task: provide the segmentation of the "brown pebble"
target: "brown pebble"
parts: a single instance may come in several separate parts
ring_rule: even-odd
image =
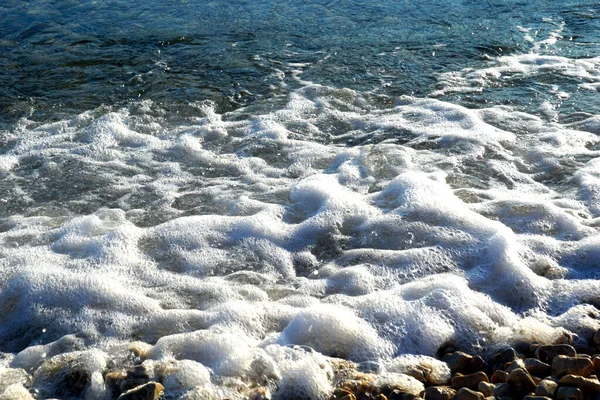
[[[571,357],[575,357],[577,354],[575,349],[571,346],[567,344],[560,344],[558,345],[543,345],[538,347],[535,352],[535,357],[539,360],[545,363],[551,363],[553,358],[557,356],[562,355]]]
[[[554,358],[553,360],[551,369],[552,375],[560,378],[564,375],[569,374],[584,376],[589,376],[593,369],[593,362],[587,357],[572,357],[560,355]]]
[[[106,373],[104,377],[104,380],[108,388],[112,393],[114,397],[118,397],[122,392],[120,386],[122,382],[126,379],[127,375],[124,370],[114,370]]]
[[[529,373],[525,369],[521,368],[518,368],[510,372],[507,382],[510,386],[512,391],[522,395],[532,392],[535,390],[536,385]]]
[[[471,373],[482,371],[487,369],[487,365],[483,358],[480,356],[474,356],[471,361],[467,370]]]
[[[528,372],[533,375],[542,376],[546,376],[550,375],[551,371],[551,366],[541,361],[534,358],[528,358],[524,360],[524,365]]]
[[[492,375],[490,379],[492,383],[505,383],[508,378],[509,374],[506,372],[502,370],[496,370]]]
[[[484,395],[481,393],[464,387],[457,391],[457,392],[453,399],[456,400],[484,400]]]
[[[536,387],[535,392],[536,395],[541,396],[552,397],[554,394],[558,386],[558,383],[550,379],[545,379],[541,381],[540,381]]]
[[[443,356],[442,360],[447,363],[452,373],[464,371],[470,364],[473,357],[470,355],[459,351],[455,351],[457,352],[450,353]]]
[[[484,396],[492,396],[495,385],[491,383],[483,381],[480,381],[478,385],[477,390],[484,394]]]
[[[523,360],[519,359],[517,359],[507,364],[506,364],[504,368],[505,371],[509,373],[514,370],[519,368],[524,369],[526,368]]]
[[[579,389],[575,387],[560,387],[557,392],[556,400],[583,400],[584,396],[580,389]]]
[[[158,399],[163,392],[165,388],[160,383],[156,382],[149,382],[145,384],[140,386],[139,386],[124,393],[119,396],[117,400],[154,400]]]
[[[592,379],[574,375],[569,374],[562,377],[559,382],[560,385],[568,386],[572,386],[580,388],[583,392],[592,393],[600,393],[600,382],[596,379]]]
[[[480,371],[473,374],[465,375],[457,374],[451,379],[451,384],[454,389],[459,389],[463,387],[466,387],[473,390],[477,389],[479,382],[490,382],[487,376],[484,372]]]
[[[534,395],[528,395],[523,398],[523,400],[552,400],[550,397]]]
[[[388,400],[386,396],[385,395],[380,393],[376,396],[375,396],[374,400]]]
[[[447,386],[429,386],[423,393],[421,397],[430,400],[448,400],[452,398],[456,394],[455,390]]]
[[[431,374],[431,369],[419,365],[415,365],[408,368],[408,369],[405,373],[410,376],[411,376],[416,379],[423,383],[427,383],[429,375]]]
[[[596,371],[600,371],[600,356],[596,355],[594,356],[593,356],[592,360],[595,372]]]
[[[354,394],[350,391],[342,388],[336,388],[330,397],[330,400],[343,400],[341,399],[351,400],[352,398],[356,398]]]

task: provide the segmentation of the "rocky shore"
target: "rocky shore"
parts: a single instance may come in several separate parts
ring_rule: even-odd
[[[563,343],[546,344],[528,343],[501,346],[483,356],[468,354],[448,345],[439,350],[438,357],[414,356],[399,357],[394,373],[383,371],[365,372],[365,367],[346,360],[329,358],[328,362],[333,374],[331,378],[334,388],[329,395],[317,400],[491,400],[495,399],[552,400],[600,400],[600,329],[586,345],[574,345],[567,340]],[[178,369],[172,364],[147,359],[146,347],[139,342],[128,348],[129,358],[118,366],[113,363],[102,364],[102,357],[96,357],[96,367],[92,366],[96,350],[78,351],[59,354],[33,364],[36,368],[0,368],[0,400],[21,400],[57,398],[63,399],[92,398],[127,400],[156,400],[160,398],[181,398],[226,399],[230,397],[196,390],[191,396],[189,392],[168,392],[173,385],[173,372]],[[236,398],[245,398],[250,400],[289,399],[278,394],[276,384],[266,376],[256,382],[248,383]],[[45,347],[43,351],[52,351],[56,346],[64,349],[65,343],[56,342]],[[19,365],[18,354],[11,364]]]

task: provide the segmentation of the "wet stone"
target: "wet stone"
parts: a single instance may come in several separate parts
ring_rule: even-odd
[[[552,397],[556,391],[557,387],[558,387],[558,383],[550,379],[545,379],[541,381],[540,381],[536,387],[535,392],[536,395],[541,396]]]
[[[461,388],[461,389],[457,391],[456,395],[454,396],[454,400],[484,400],[484,396],[482,393],[466,388]]]
[[[502,370],[495,370],[490,379],[491,383],[505,383],[508,378],[509,374],[506,372]]]
[[[550,397],[534,395],[528,395],[523,398],[523,400],[552,400]]]
[[[596,331],[592,339],[592,342],[595,344],[593,345],[599,346],[600,344],[600,329]]]
[[[493,391],[493,395],[498,398],[510,396],[511,392],[511,388],[509,384],[507,383],[501,383],[497,385],[496,385]]]
[[[529,373],[525,369],[519,368],[512,371],[509,375],[507,382],[510,386],[512,391],[522,395],[535,391],[536,385]]]
[[[456,394],[456,390],[447,386],[430,386],[422,393],[421,397],[430,400],[448,400]]]
[[[492,370],[502,369],[506,363],[510,363],[515,360],[519,358],[517,354],[513,348],[510,347],[496,352],[490,359],[488,364],[492,367]]]
[[[535,355],[537,359],[545,363],[551,363],[554,358],[561,355],[563,356],[574,357],[577,355],[576,350],[571,346],[567,344],[561,344],[557,345],[543,345],[538,347],[535,352]]]
[[[446,354],[443,356],[442,360],[447,363],[452,373],[454,373],[463,371],[469,367],[473,358],[471,355],[458,351],[452,353]]]
[[[110,390],[114,397],[118,397],[122,392],[120,385],[127,377],[126,371],[122,370],[114,370],[106,373],[104,380],[108,389]]]
[[[534,358],[528,358],[524,360],[524,365],[527,370],[531,375],[542,376],[546,376],[550,375],[551,371],[551,366],[541,361]]]
[[[477,389],[479,382],[489,382],[487,375],[483,372],[480,371],[473,374],[465,375],[457,374],[453,377],[451,382],[453,388],[457,389],[461,388],[466,387],[473,390]]]
[[[600,382],[596,379],[585,378],[585,377],[574,375],[565,375],[560,379],[559,383],[560,385],[577,387],[584,392],[591,393],[600,393]]]
[[[567,374],[587,376],[593,371],[593,363],[588,357],[572,357],[560,355],[554,358],[552,364],[551,371],[553,376],[560,377]]]
[[[163,392],[164,388],[160,383],[156,382],[150,382],[143,385],[139,386],[124,393],[119,396],[118,400],[154,400],[158,399]]]
[[[492,396],[495,385],[491,383],[483,381],[480,381],[478,385],[477,390],[484,394],[484,396]]]
[[[557,400],[583,400],[584,398],[583,394],[580,389],[579,389],[575,387],[560,387],[557,392],[556,399]]]
[[[350,391],[345,389],[337,388],[336,388],[333,393],[330,397],[330,400],[355,400],[356,396]]]
[[[592,359],[593,367],[595,371],[599,371],[600,373],[600,356],[595,355]]]
[[[526,368],[523,360],[519,359],[517,359],[505,365],[504,370],[509,373],[518,368],[524,369]]]
[[[121,393],[124,393],[130,390],[148,383],[149,380],[145,378],[134,378],[132,379],[128,379],[121,381],[120,386],[119,388]]]

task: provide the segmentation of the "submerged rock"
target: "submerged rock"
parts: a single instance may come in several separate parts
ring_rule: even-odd
[[[149,382],[128,391],[120,395],[117,400],[154,400],[158,399],[163,392],[164,388],[160,383],[156,382]]]

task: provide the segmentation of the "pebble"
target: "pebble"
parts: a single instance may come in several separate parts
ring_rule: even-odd
[[[507,379],[509,374],[505,371],[498,369],[492,374],[491,379],[490,379],[492,383],[502,383],[506,382]]]
[[[523,398],[523,400],[552,400],[550,397],[534,395],[528,395]]]
[[[510,372],[507,382],[510,386],[511,390],[521,395],[525,395],[526,394],[534,391],[536,387],[536,383],[535,383],[530,375],[526,370],[521,368],[518,368]]]
[[[592,360],[594,366],[594,370],[596,371],[600,371],[600,356],[597,356],[597,355],[593,357]]]
[[[160,383],[156,382],[149,382],[145,384],[140,386],[139,386],[124,393],[119,396],[117,400],[154,400],[158,399],[163,392],[165,388]]]
[[[535,394],[539,396],[543,396],[552,397],[556,391],[557,387],[558,387],[558,383],[550,379],[544,379],[538,383],[535,390]]]
[[[484,394],[486,396],[493,396],[493,391],[495,387],[495,385],[491,383],[483,381],[480,381],[478,385],[477,390]]]
[[[570,374],[584,376],[588,376],[593,370],[593,363],[588,357],[575,357],[559,355],[553,359],[551,370],[553,376],[562,377],[563,375]]]
[[[457,391],[456,395],[454,396],[454,400],[484,400],[485,396],[481,393],[467,388],[461,388],[461,389]]]
[[[583,394],[580,389],[579,389],[575,387],[560,387],[557,392],[556,400],[583,400],[584,398]]]
[[[494,354],[489,361],[489,365],[492,366],[492,370],[503,369],[504,365],[513,361],[519,358],[517,354],[514,349],[511,347],[499,351]]]
[[[545,363],[549,363],[557,356],[564,355],[562,356],[574,357],[577,355],[576,350],[571,346],[567,344],[561,344],[557,345],[542,345],[537,348],[535,352],[535,357],[539,360]]]
[[[479,382],[490,382],[487,376],[484,372],[480,371],[475,373],[467,375],[456,374],[451,381],[452,387],[455,389],[459,389],[465,387],[470,389],[477,390]]]
[[[600,382],[596,379],[585,378],[585,377],[574,375],[569,374],[562,377],[559,382],[560,385],[571,386],[577,387],[584,392],[593,393],[600,393]]]
[[[463,371],[470,366],[471,362],[473,358],[472,356],[463,352],[457,351],[456,352],[445,354],[442,359],[442,360],[448,364],[448,366],[453,374],[457,372]]]
[[[528,372],[533,375],[540,376],[546,376],[550,375],[551,371],[551,366],[537,359],[533,358],[528,358],[524,360],[524,365]]]
[[[448,400],[452,398],[456,394],[456,390],[447,386],[429,386],[423,393],[422,391],[421,397],[430,400]]]
[[[507,383],[501,383],[497,385],[496,385],[493,391],[493,395],[496,397],[502,398],[500,397],[510,396],[511,392],[511,388],[509,384]]]
[[[330,400],[356,400],[356,396],[350,391],[345,389],[340,388],[336,388],[333,393],[330,397]]]
[[[600,329],[596,331],[592,339],[593,343],[597,346],[600,345]]]

